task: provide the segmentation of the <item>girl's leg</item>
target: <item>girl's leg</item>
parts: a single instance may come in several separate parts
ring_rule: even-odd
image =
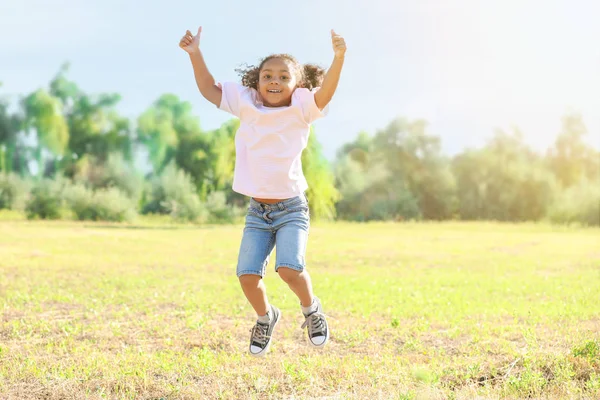
[[[301,272],[295,270],[291,268],[280,266],[278,272],[280,276],[289,286],[301,301],[302,311],[305,317],[305,321],[302,326],[303,330],[306,326],[310,345],[316,347],[323,347],[327,342],[330,334],[323,308],[318,298],[313,296],[311,281],[306,269]]]
[[[325,315],[319,299],[313,293],[311,278],[305,268],[305,255],[307,246],[310,224],[309,210],[308,205],[302,195],[297,198],[291,199],[284,206],[285,210],[279,221],[276,236],[277,257],[276,264],[276,271],[300,300],[305,321],[302,326],[303,330],[306,326],[310,345],[317,347],[323,347],[329,339],[329,331]]]
[[[307,307],[311,306],[313,299],[313,293],[311,279],[308,271],[304,270],[301,272],[295,270],[287,267],[282,266],[278,268],[279,276],[287,283],[290,288],[297,296],[301,302],[302,306]]]
[[[309,274],[305,268],[305,256],[307,247],[310,225],[309,209],[304,197],[300,195],[298,199],[292,200],[293,204],[289,206],[284,215],[280,219],[276,237],[277,258],[276,261],[276,270],[283,281],[287,283],[290,288],[297,296],[304,307],[311,306],[313,299],[313,293],[311,279]]]
[[[265,285],[262,279],[266,272],[266,267],[275,244],[275,236],[264,219],[253,215],[248,215],[246,219],[246,223],[239,251],[237,269],[237,275],[244,293],[246,297],[259,317],[266,315],[269,308]]]
[[[250,354],[254,356],[263,356],[268,352],[271,344],[271,338],[274,330],[280,318],[281,314],[278,308],[268,304],[265,286],[261,276],[248,274],[239,276],[240,282],[245,295],[258,315],[257,322],[251,330],[250,344],[249,349]]]
[[[241,275],[239,279],[241,286],[246,297],[259,317],[266,315],[269,307],[266,291],[266,288],[261,276],[255,275]]]
[[[254,211],[249,210],[238,257],[237,275],[244,293],[246,297],[258,316],[257,322],[251,330],[249,353],[254,356],[261,356],[267,353],[270,347],[272,334],[281,316],[280,310],[268,303],[265,284],[262,279],[272,251],[275,244],[275,237],[268,222],[271,220],[254,215]]]

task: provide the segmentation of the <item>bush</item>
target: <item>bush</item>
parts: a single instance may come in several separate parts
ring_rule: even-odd
[[[131,165],[128,165],[120,154],[111,154],[106,165],[102,183],[105,188],[115,187],[119,189],[120,192],[137,202],[140,198],[143,187],[143,177],[137,173]]]
[[[37,218],[46,219],[60,219],[63,212],[63,204],[62,195],[66,182],[61,178],[56,179],[44,179],[36,183],[26,204],[25,210],[28,218],[31,219]]]
[[[208,217],[208,211],[202,205],[196,191],[196,188],[192,181],[191,176],[182,170],[178,170],[172,162],[165,168],[160,176],[153,179],[151,186],[150,192],[147,196],[147,202],[143,209],[143,213],[149,213],[170,214],[174,219],[200,222],[206,221]]]
[[[20,210],[21,211],[25,209],[28,197],[32,186],[30,182],[13,173],[5,174],[0,174],[0,209]]]
[[[468,151],[456,157],[453,162],[453,171],[456,176],[460,218],[464,220],[532,221],[536,221],[543,218],[553,200],[557,185],[554,177],[543,165],[537,156],[528,157],[523,156],[498,154],[496,150],[485,149],[474,151]],[[511,159],[509,163],[505,158]]]
[[[112,221],[122,222],[123,221],[131,221],[137,215],[133,201],[125,194],[115,188],[96,190],[93,199],[93,203],[95,208],[97,220]]]
[[[110,154],[106,162],[102,162],[92,157],[85,156],[77,162],[75,169],[73,178],[76,183],[85,184],[85,186],[95,189],[107,189],[113,187],[118,189],[136,202],[140,199],[143,188],[143,177],[134,170],[133,166],[129,165],[119,153]]]
[[[66,188],[64,194],[64,198],[77,219],[82,220],[94,220],[96,215],[94,207],[93,191],[87,188],[82,184],[75,184]]]
[[[310,203],[310,207],[311,219],[322,219],[331,220],[335,218],[336,214],[336,209],[335,204],[340,198],[340,194],[335,186],[335,176],[329,163],[323,154],[322,147],[317,140],[315,133],[311,130],[307,146],[303,152],[301,161],[304,173],[309,186],[306,192],[307,197]]]
[[[206,208],[210,215],[208,220],[211,222],[224,222],[229,223],[234,222],[237,217],[244,216],[245,210],[233,206],[226,203],[226,194],[222,191],[217,191],[209,194],[206,203]]]
[[[100,189],[94,192],[83,185],[79,184],[66,188],[65,193],[65,199],[77,219],[82,220],[90,220],[113,221],[119,222],[130,221],[135,218],[136,214],[134,203],[127,195],[115,188],[104,189]]]
[[[593,183],[583,179],[578,185],[571,187],[556,197],[554,202],[550,207],[547,216],[549,220],[555,223],[579,223],[583,225],[594,226],[600,226],[600,187],[597,183]]]
[[[382,220],[422,220],[418,199],[407,187],[406,183],[400,179],[391,179],[390,174],[382,163],[372,163],[365,172],[360,164],[348,157],[344,157],[336,167],[336,174],[342,198],[337,204],[337,213],[340,218],[359,221]]]

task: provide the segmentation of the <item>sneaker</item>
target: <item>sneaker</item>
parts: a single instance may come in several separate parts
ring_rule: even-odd
[[[275,327],[280,319],[281,314],[279,309],[272,305],[271,306],[271,321],[268,325],[257,321],[256,325],[251,330],[251,337],[249,351],[252,356],[264,356],[269,350],[271,343],[271,337]]]
[[[314,300],[317,306],[317,310],[305,316],[305,322],[302,324],[301,329],[308,327],[307,331],[310,344],[314,347],[323,347],[329,339],[329,332],[325,314],[323,313],[323,309],[319,299],[316,296]]]

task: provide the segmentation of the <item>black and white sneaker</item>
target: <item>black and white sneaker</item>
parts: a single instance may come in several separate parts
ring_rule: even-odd
[[[270,307],[271,319],[269,324],[265,324],[258,321],[255,326],[251,329],[251,336],[249,350],[250,354],[254,356],[264,356],[268,351],[270,347],[272,334],[280,318],[281,314],[279,309],[272,305]]]
[[[315,296],[314,301],[317,306],[317,310],[305,316],[305,321],[300,328],[304,329],[306,326],[310,345],[314,347],[324,347],[329,338],[329,332],[325,314],[323,313],[323,309],[319,299]]]

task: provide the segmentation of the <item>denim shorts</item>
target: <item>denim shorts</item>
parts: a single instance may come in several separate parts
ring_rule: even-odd
[[[300,272],[305,269],[305,256],[310,224],[309,208],[306,196],[303,194],[296,197],[287,199],[275,204],[260,203],[251,197],[245,221],[245,225],[238,258],[237,271],[237,276],[252,274],[264,277],[272,250],[276,246],[276,259],[275,272],[280,267],[287,267]]]

